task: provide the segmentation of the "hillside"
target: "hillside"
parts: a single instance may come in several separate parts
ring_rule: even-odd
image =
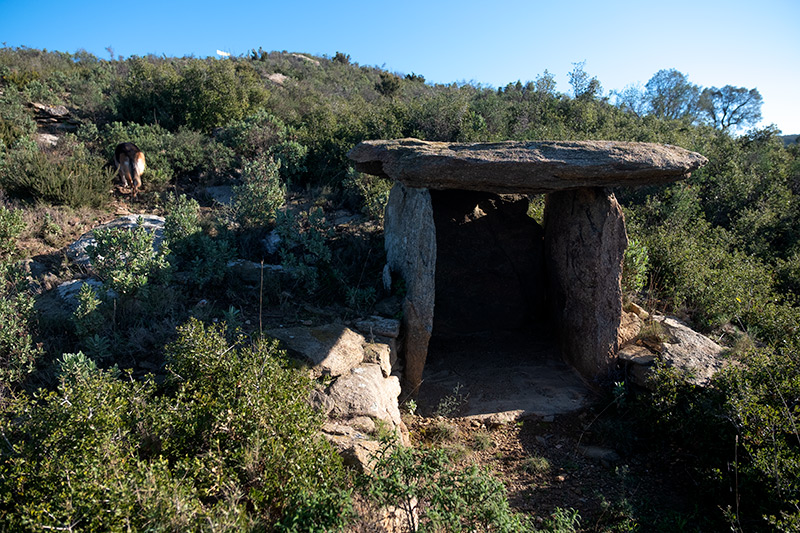
[[[689,530],[797,531],[800,515],[800,147],[772,129],[749,129],[755,114],[720,119],[713,95],[700,86],[684,92],[682,73],[661,70],[640,94],[603,94],[599,80],[575,66],[571,91],[560,91],[549,73],[497,89],[469,84],[430,85],[420,74],[401,75],[354,63],[342,52],[330,57],[260,50],[227,59],[140,57],[108,61],[87,54],[0,48],[0,250],[3,278],[0,312],[0,399],[3,409],[0,454],[0,521],[11,530],[54,528],[101,531],[122,529],[233,530],[376,530],[382,504],[397,504],[416,487],[421,521],[432,530],[550,531]],[[327,378],[312,380],[262,334],[270,329],[397,314],[403,283],[384,287],[383,211],[391,183],[354,170],[345,154],[362,140],[407,137],[436,141],[610,140],[670,143],[705,155],[710,162],[681,183],[615,191],[625,213],[629,243],[622,280],[626,301],[681,318],[726,346],[731,364],[703,389],[670,368],[660,369],[651,391],[636,387],[622,371],[595,386],[598,402],[575,415],[508,425],[477,424],[458,418],[458,392],[433,419],[405,407],[414,445],[381,455],[383,476],[359,476],[318,436],[323,420],[305,401]],[[164,216],[165,247],[155,252],[147,232],[108,232],[91,254],[91,270],[66,260],[67,245],[97,225],[128,213]],[[133,141],[147,156],[147,169],[137,198],[115,180],[112,163],[115,145]],[[68,308],[58,301],[55,286],[91,275],[99,280]],[[273,265],[280,273],[236,278],[226,266],[232,262]],[[614,461],[596,462],[573,452],[586,444],[616,451]],[[528,213],[541,219],[545,198],[530,196]],[[698,98],[672,107],[663,104],[678,93]],[[662,333],[654,326],[643,335],[657,344]],[[373,434],[389,438],[385,427],[372,425]]]

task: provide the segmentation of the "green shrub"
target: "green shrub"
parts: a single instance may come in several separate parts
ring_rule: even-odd
[[[42,152],[35,145],[21,146],[19,142],[8,154],[3,165],[0,165],[0,185],[12,195],[36,201],[73,207],[97,207],[105,204],[108,200],[108,190],[112,177],[111,171],[104,169],[102,159],[89,154],[81,142],[73,141],[75,137],[62,140],[57,149],[50,152]]]
[[[89,283],[83,283],[80,289],[77,297],[78,301],[78,305],[72,316],[72,319],[75,326],[76,333],[79,338],[85,338],[93,335],[100,330],[106,319],[99,310],[102,303],[97,297],[97,291]]]
[[[34,299],[27,293],[27,284],[20,269],[14,265],[3,261],[0,265],[0,331],[0,396],[5,386],[22,382],[26,376],[33,371],[36,361],[43,351],[40,345],[35,344],[30,331],[33,314]]]
[[[458,469],[452,465],[443,451],[386,446],[378,455],[374,468],[362,482],[366,492],[377,504],[385,506],[397,506],[402,511],[408,530],[460,532],[478,531],[517,532],[534,530],[529,522],[511,510],[506,495],[506,490],[501,482],[476,466]]]
[[[10,87],[6,87],[3,94],[0,94],[0,141],[4,145],[3,148],[13,146],[18,139],[31,136],[36,132],[36,124],[30,113],[23,104],[21,96],[14,91]]]
[[[382,222],[386,205],[388,202],[389,196],[392,186],[392,182],[384,178],[360,173],[355,171],[351,167],[348,171],[347,177],[343,183],[345,191],[356,196],[362,213],[371,219]]]
[[[103,281],[105,285],[123,295],[134,295],[149,283],[157,284],[165,282],[169,275],[167,252],[164,248],[156,252],[153,245],[154,235],[142,226],[140,221],[134,229],[97,229],[93,232],[97,243],[87,247],[87,252],[95,272]]]
[[[296,281],[299,287],[309,294],[313,294],[319,287],[320,283],[321,271],[330,270],[331,252],[327,242],[331,232],[325,220],[323,211],[320,207],[311,209],[294,214],[286,210],[278,212],[276,224],[276,230],[281,238],[280,253],[282,264],[286,270]]]
[[[10,258],[16,250],[16,242],[18,237],[25,228],[25,224],[19,212],[5,207],[0,207],[0,260],[4,261]]]
[[[645,286],[647,278],[649,260],[647,247],[638,239],[631,238],[625,251],[624,258],[622,276],[622,288],[624,293],[636,293],[641,291]]]
[[[183,239],[201,231],[200,222],[200,207],[197,201],[182,194],[178,196],[171,192],[165,195],[165,212],[164,235],[165,241],[169,243],[174,252],[176,244]]]
[[[173,268],[187,274],[187,282],[195,287],[202,288],[211,283],[218,283],[224,278],[227,268],[227,263],[234,257],[233,249],[228,239],[223,235],[212,237],[202,232],[199,215],[199,204],[193,199],[189,199],[184,194],[177,197],[169,192],[166,197],[166,211],[164,231],[165,240],[170,250],[169,260]]]
[[[57,390],[38,392],[35,397],[20,395],[5,407],[0,423],[5,438],[0,446],[0,522],[13,531],[71,528],[83,531],[200,531],[204,530],[235,531],[269,530],[281,520],[284,531],[301,531],[313,523],[317,531],[335,529],[345,521],[350,498],[340,460],[318,433],[321,421],[306,400],[311,390],[310,380],[303,373],[290,369],[273,342],[248,343],[242,338],[233,346],[225,342],[224,325],[209,328],[194,320],[179,328],[178,339],[166,349],[172,376],[161,389],[150,378],[138,382],[114,370],[98,370],[95,362],[81,353],[62,356]]]
[[[260,157],[245,163],[242,173],[242,185],[233,187],[233,211],[235,220],[243,228],[266,226],[274,220],[277,210],[286,202],[286,187],[281,181],[279,174],[280,164],[269,157]]]
[[[33,370],[37,359],[43,352],[41,346],[34,343],[31,333],[34,301],[27,289],[28,284],[21,268],[13,259],[16,249],[16,240],[24,229],[25,225],[19,213],[0,206],[0,326],[0,391],[0,398],[4,397],[7,387],[21,383]]]

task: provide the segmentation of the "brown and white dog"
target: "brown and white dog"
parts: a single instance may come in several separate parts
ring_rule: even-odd
[[[146,167],[144,153],[133,143],[127,142],[119,144],[116,148],[114,159],[115,168],[120,175],[123,187],[130,187],[131,191],[132,197],[137,197],[138,189],[142,186],[141,176],[144,172]]]

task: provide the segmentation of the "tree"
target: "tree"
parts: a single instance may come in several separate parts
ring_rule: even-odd
[[[749,89],[727,85],[720,89],[713,87],[704,89],[700,95],[699,104],[699,109],[702,119],[716,128],[726,131],[731,127],[735,129],[754,125],[761,120],[761,107],[763,102],[762,97],[757,89]]]
[[[641,83],[627,85],[622,91],[613,91],[613,95],[615,99],[615,105],[622,110],[633,114],[638,117],[645,115],[649,107],[645,92],[641,85]]]
[[[674,69],[661,69],[645,84],[645,98],[653,115],[660,118],[676,120],[687,117],[696,118],[698,101],[700,94],[700,88],[688,81],[688,76]]]
[[[576,99],[585,99],[590,100],[602,95],[602,87],[599,81],[596,77],[590,77],[584,70],[585,61],[577,63],[573,63],[574,67],[572,71],[568,74],[570,84],[573,88],[574,95]]]

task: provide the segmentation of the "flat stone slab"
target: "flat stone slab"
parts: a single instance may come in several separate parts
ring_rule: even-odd
[[[358,171],[390,178],[410,187],[433,189],[456,189],[502,193],[524,193],[535,194],[589,187],[639,186],[667,183],[688,177],[691,172],[706,164],[708,160],[701,155],[676,146],[648,143],[601,141],[542,141],[534,142],[516,141],[465,144],[423,141],[416,139],[364,141],[347,153]]]

